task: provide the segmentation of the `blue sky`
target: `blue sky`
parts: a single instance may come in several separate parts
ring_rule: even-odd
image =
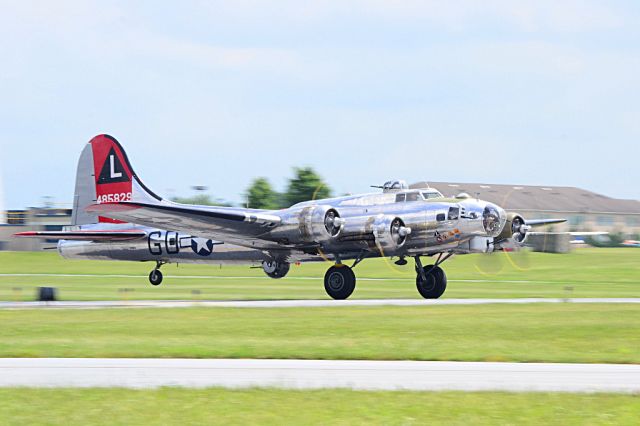
[[[2,2],[0,18],[0,163],[8,209],[40,204],[46,194],[59,203],[71,203],[77,157],[86,142],[97,133],[111,133],[124,145],[136,170],[150,187],[163,195],[190,195],[190,185],[207,185],[214,196],[238,203],[253,177],[266,176],[281,190],[294,166],[313,165],[337,193],[362,192],[391,178],[578,186],[616,197],[640,199],[640,3],[631,1],[383,1],[256,1],[132,2],[63,1]]]

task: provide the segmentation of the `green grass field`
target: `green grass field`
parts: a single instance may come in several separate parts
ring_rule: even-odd
[[[139,357],[456,360],[475,361],[640,363],[640,307],[630,304],[530,304],[453,306],[254,309],[210,308],[161,309],[35,310],[0,310],[0,357]],[[636,424],[640,414],[640,396],[598,394],[454,392],[366,392],[343,390],[302,391],[267,389],[236,390],[163,388],[158,390],[0,388],[0,424],[53,424],[264,424]],[[166,266],[164,285],[154,288],[146,280],[150,264],[115,262],[66,261],[53,253],[0,253],[0,300],[32,300],[37,286],[50,285],[57,287],[62,300],[120,299],[239,299],[326,298],[321,280],[327,263],[293,267],[289,278],[273,281],[256,269],[194,265]],[[450,281],[445,297],[640,297],[640,250],[585,250],[566,255],[530,254],[525,262],[501,254],[485,262],[480,273],[478,256],[460,256],[445,264]],[[418,298],[411,265],[401,268],[379,259],[366,261],[355,270],[360,278],[354,298]],[[67,274],[72,276],[48,276],[32,274]]]
[[[266,389],[238,390],[206,389],[196,390],[169,388],[153,390],[91,389],[0,389],[0,418],[4,425],[48,424],[52,425],[121,424],[168,425],[207,424],[265,424],[270,425],[293,424],[363,424],[408,425],[418,424],[445,425],[478,425],[501,424],[538,425],[554,424],[559,425],[578,424],[600,425],[621,424],[636,425],[640,414],[640,396],[597,394],[593,395],[533,393],[393,392],[369,392],[342,390],[302,391]]]
[[[152,267],[151,263],[72,261],[63,259],[53,252],[26,253],[0,252],[0,300],[32,300],[37,286],[56,286],[61,300],[176,299],[276,299],[327,298],[321,281],[329,264],[323,263],[294,266],[286,278],[279,280],[270,279],[259,269],[235,266],[199,265],[166,265],[163,269],[165,281],[160,287],[151,287],[146,278]],[[458,256],[443,264],[449,279],[448,289],[443,297],[454,298],[563,297],[640,297],[640,249],[581,249],[566,255],[531,253],[524,256],[504,254]],[[384,259],[369,259],[359,265],[355,271],[359,279],[353,298],[418,298],[412,263],[402,268]],[[23,276],[19,274],[68,274],[73,276]]]
[[[527,305],[495,305],[392,307],[247,309],[217,308],[154,309],[40,310],[0,310],[0,357],[152,357],[338,359],[383,359],[541,362],[640,363],[640,308],[631,304],[553,304],[531,304]]]

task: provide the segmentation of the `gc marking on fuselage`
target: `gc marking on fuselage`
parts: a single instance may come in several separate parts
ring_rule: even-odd
[[[149,232],[148,241],[149,252],[155,256],[161,256],[164,254],[177,254],[183,249],[190,249],[197,255],[205,257],[212,254],[215,245],[221,243],[209,239],[191,236],[172,231],[158,231]]]

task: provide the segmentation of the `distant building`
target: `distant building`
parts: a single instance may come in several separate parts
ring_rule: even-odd
[[[640,201],[617,199],[575,187],[541,186],[443,182],[419,182],[411,185],[411,188],[420,188],[429,186],[437,189],[446,196],[454,196],[460,193],[467,193],[471,196],[495,203],[510,211],[518,212],[526,218],[565,218],[568,222],[564,224],[553,226],[556,231],[590,231],[623,232],[627,234],[640,234]]]
[[[37,239],[11,238],[14,233],[26,231],[56,231],[61,230],[63,226],[67,226],[71,224],[71,209],[57,208],[37,208],[33,207],[26,210],[9,210],[7,213],[7,224],[0,225],[0,250],[31,251],[35,251],[56,246],[57,240],[42,241]]]
[[[4,202],[4,191],[2,177],[2,173],[0,169],[0,225],[2,225],[6,223],[6,212]]]

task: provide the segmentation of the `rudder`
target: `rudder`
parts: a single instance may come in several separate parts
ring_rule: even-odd
[[[78,163],[72,220],[72,225],[81,225],[93,223],[123,223],[119,221],[86,212],[86,208],[93,204],[130,201],[141,199],[147,201],[158,202],[163,200],[147,188],[136,175],[123,148],[117,140],[110,135],[103,134],[93,137],[82,152]]]

